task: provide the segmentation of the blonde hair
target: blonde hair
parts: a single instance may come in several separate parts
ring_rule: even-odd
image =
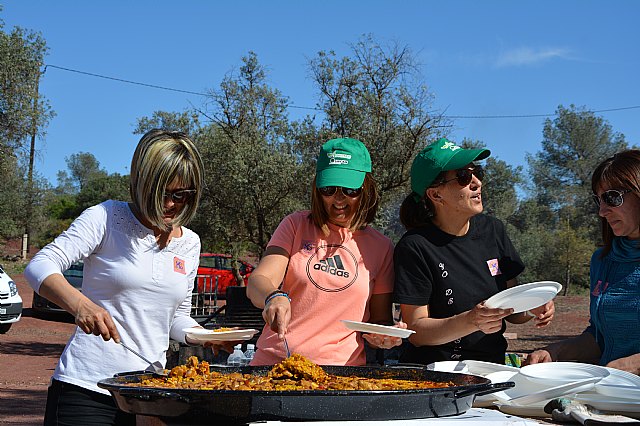
[[[168,232],[170,228],[163,222],[164,202],[164,194],[168,186],[175,182],[186,188],[196,190],[195,195],[189,198],[173,222],[173,226],[181,226],[190,222],[195,215],[204,184],[204,166],[199,153],[192,140],[184,133],[153,129],[143,135],[138,144],[132,158],[130,176],[130,194],[134,204],[142,216],[154,226]]]
[[[374,220],[377,212],[379,201],[379,196],[376,183],[371,173],[367,172],[364,181],[357,208],[350,225],[349,230],[352,232],[364,228]],[[312,182],[311,209],[311,216],[313,221],[322,231],[325,236],[329,235],[330,231],[328,226],[329,216],[325,208],[322,200],[322,196],[316,186],[315,176]]]

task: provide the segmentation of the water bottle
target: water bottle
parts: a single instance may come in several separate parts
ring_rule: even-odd
[[[230,354],[227,360],[227,365],[232,366],[240,366],[245,364],[245,358],[243,353],[241,344],[239,344],[234,347],[234,353]]]
[[[249,364],[253,358],[255,353],[255,345],[253,344],[247,344],[247,349],[244,354],[246,364]]]

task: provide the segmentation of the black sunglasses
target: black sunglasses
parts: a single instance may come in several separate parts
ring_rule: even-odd
[[[623,195],[633,191],[628,189],[623,190],[619,190],[609,189],[611,190],[604,191],[600,197],[596,194],[592,194],[592,198],[597,206],[600,207],[601,201],[602,201],[608,206],[613,208],[620,207],[623,203],[624,200]]]
[[[198,190],[192,189],[184,189],[182,190],[178,190],[174,192],[165,192],[163,196],[165,199],[170,197],[173,203],[180,204],[187,202]]]
[[[476,176],[478,180],[482,181],[485,175],[484,169],[480,165],[476,165],[478,166],[469,167],[456,170],[456,177],[451,179],[441,181],[441,184],[444,184],[454,180],[456,180],[460,186],[464,187],[470,184],[474,175]]]
[[[358,188],[349,188],[337,186],[329,186],[323,187],[318,188],[319,192],[324,196],[329,197],[335,195],[339,187],[342,193],[342,194],[348,197],[355,198],[359,196],[362,191],[362,187]]]

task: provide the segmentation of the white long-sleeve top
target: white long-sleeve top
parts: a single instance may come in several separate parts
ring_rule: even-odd
[[[25,270],[25,276],[33,289],[38,293],[42,281],[51,274],[60,274],[77,260],[84,259],[82,293],[110,313],[124,343],[136,350],[152,362],[158,360],[165,364],[170,337],[178,341],[185,342],[184,328],[196,326],[196,321],[190,317],[191,295],[199,261],[200,238],[192,231],[182,226],[182,237],[172,239],[164,249],[159,248],[152,230],[142,225],[132,213],[127,203],[110,200],[87,209],[73,222],[69,228],[36,254]],[[63,352],[53,375],[55,379],[105,394],[109,392],[97,387],[97,381],[119,373],[146,369],[148,364],[113,341],[104,341],[102,337],[85,333],[77,326]]]

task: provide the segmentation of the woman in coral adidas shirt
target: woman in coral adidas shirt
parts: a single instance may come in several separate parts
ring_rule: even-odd
[[[311,210],[296,212],[284,218],[274,233],[258,266],[249,278],[247,293],[254,305],[264,309],[263,316],[267,323],[257,343],[258,350],[251,365],[272,365],[287,357],[284,342],[285,334],[291,352],[298,353],[321,365],[362,365],[366,363],[363,337],[374,347],[389,348],[401,344],[401,339],[375,334],[363,334],[347,329],[340,320],[349,320],[389,325],[393,323],[391,305],[394,275],[393,270],[393,245],[389,239],[367,225],[374,220],[378,205],[378,196],[375,182],[371,173],[370,155],[362,142],[347,137],[328,141],[320,149],[312,191]]]

